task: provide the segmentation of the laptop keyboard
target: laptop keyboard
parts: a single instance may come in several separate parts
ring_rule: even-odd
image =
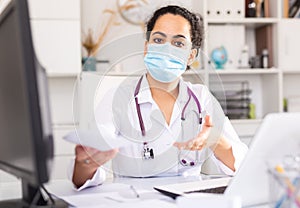
[[[227,187],[228,186],[220,186],[222,187],[218,187],[207,189],[198,190],[185,192],[185,194],[194,193],[213,193],[220,194],[224,193]]]

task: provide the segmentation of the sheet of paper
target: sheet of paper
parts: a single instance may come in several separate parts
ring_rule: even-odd
[[[187,207],[192,208],[198,208],[200,203],[202,207],[208,207],[229,208],[241,208],[242,206],[241,198],[239,197],[229,197],[223,194],[216,194],[200,193],[196,193],[194,194],[190,194],[185,196],[181,196],[176,198],[176,203],[178,207],[179,208],[183,208]]]
[[[95,130],[89,130],[82,131],[84,130],[79,130],[71,132],[65,136],[63,138],[67,141],[73,143],[78,144],[89,147],[92,147],[101,151],[105,151],[117,148],[124,147],[130,145],[129,141],[121,137],[117,137],[113,132],[106,129],[106,128],[102,126],[99,128],[99,132]]]
[[[61,186],[57,186],[57,184],[53,184],[48,186],[47,187],[51,194],[65,201],[69,204],[75,207],[95,207],[99,208],[106,207],[116,208],[123,207],[125,208],[130,207],[138,207],[142,208],[147,207],[169,207],[175,208],[175,201],[170,198],[160,194],[153,190],[142,189],[140,188],[134,187],[134,192],[131,185],[119,183],[105,183],[100,186],[96,186],[79,191],[74,190],[70,184],[65,183],[61,183]],[[139,196],[137,197],[136,192]],[[64,186],[64,188],[61,187]]]
[[[77,206],[75,207],[86,208],[108,208],[106,207],[115,208],[131,208],[135,207],[142,208],[154,208],[158,207],[169,208],[178,208],[176,204],[161,200],[157,199],[154,199],[150,200],[138,201],[134,202],[120,203],[111,204],[107,203],[105,204],[102,200],[98,200],[101,202],[99,204],[95,205],[86,204],[81,206]]]

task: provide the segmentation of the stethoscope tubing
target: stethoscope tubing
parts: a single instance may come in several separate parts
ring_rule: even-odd
[[[135,103],[138,117],[139,121],[140,128],[141,130],[142,136],[145,136],[146,134],[145,128],[143,120],[141,113],[140,105],[138,103],[138,96],[137,96],[140,90],[141,84],[143,77],[142,75],[138,82],[134,92]],[[188,100],[184,106],[181,113],[181,119],[182,121],[185,120],[185,112],[188,105],[191,99],[192,98],[193,98],[197,106],[198,111],[199,115],[199,124],[202,124],[202,120],[201,114],[202,110],[201,105],[195,94],[193,92],[188,86],[187,88],[187,92],[189,96]]]

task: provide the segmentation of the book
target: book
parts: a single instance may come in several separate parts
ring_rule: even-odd
[[[269,6],[269,0],[255,0],[256,6],[256,17],[270,17]]]
[[[300,7],[299,7],[295,15],[294,14],[294,18],[300,18]]]
[[[289,17],[292,18],[298,15],[299,15],[300,4],[300,0],[296,0],[293,4],[290,5],[289,10]]]
[[[289,1],[291,0],[283,0],[283,16],[284,18],[288,18],[289,16]]]
[[[269,50],[268,51],[268,68],[272,67],[274,65],[273,60],[273,29],[272,25],[268,25],[257,28],[255,31],[256,45],[256,54],[260,56],[262,55],[262,51],[265,49]]]
[[[264,17],[270,17],[269,1],[270,0],[264,0],[263,3],[263,9]]]
[[[261,0],[255,0],[256,8],[256,17],[263,17],[264,14],[262,13],[264,13],[263,8],[263,1]]]

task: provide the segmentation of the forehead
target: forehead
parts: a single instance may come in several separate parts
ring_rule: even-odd
[[[158,18],[151,33],[152,34],[158,31],[172,36],[177,35],[182,35],[186,37],[189,41],[191,39],[190,30],[191,27],[189,21],[183,17],[179,15],[174,15],[169,13],[164,15],[163,15]]]

